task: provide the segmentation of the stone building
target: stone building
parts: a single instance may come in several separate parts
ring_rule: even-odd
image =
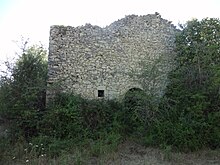
[[[155,78],[157,88],[161,93],[166,85],[166,76],[172,66],[171,62],[174,55],[174,45],[176,29],[170,22],[164,19],[157,13],[142,16],[132,15],[127,16],[103,28],[87,24],[84,26],[75,27],[65,26],[51,26],[49,44],[48,69],[48,81],[47,100],[50,100],[54,96],[56,92],[73,92],[89,99],[96,98],[103,98],[110,99],[123,97],[126,92],[131,89],[136,88],[143,89],[143,82],[139,76],[130,76],[134,73],[133,75],[141,75],[143,71],[143,62],[150,67],[154,62],[162,56],[162,65],[157,66],[162,75],[156,75],[160,79]],[[151,86],[153,80],[148,76],[147,86]]]

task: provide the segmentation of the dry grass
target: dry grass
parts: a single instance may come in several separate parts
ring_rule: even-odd
[[[195,152],[189,153],[178,153],[172,152],[168,149],[169,150],[162,150],[149,147],[144,147],[138,144],[133,142],[128,141],[118,146],[117,151],[112,152],[102,155],[98,157],[94,157],[89,154],[89,151],[84,150],[83,152],[75,149],[73,153],[62,153],[61,156],[55,159],[44,157],[35,158],[27,159],[24,157],[19,160],[9,160],[2,164],[11,164],[22,165],[26,164],[37,165],[66,165],[83,164],[94,165],[98,164],[102,165],[177,165],[220,165],[220,150],[210,150],[206,149]]]

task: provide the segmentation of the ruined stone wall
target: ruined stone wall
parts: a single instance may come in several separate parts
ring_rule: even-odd
[[[162,19],[158,13],[141,16],[131,15],[117,21],[104,28],[87,24],[84,26],[77,27],[63,26],[51,26],[49,46],[48,67],[48,85],[47,98],[50,99],[56,91],[67,92],[73,92],[87,98],[96,98],[103,97],[107,99],[119,98],[125,94],[130,88],[142,88],[142,83],[130,75],[134,69],[137,74],[142,71],[140,63],[144,61],[152,61],[160,56],[164,56],[164,63],[168,71],[170,67],[169,61],[172,59],[176,29],[169,21]],[[51,89],[55,84],[59,84],[59,88]]]

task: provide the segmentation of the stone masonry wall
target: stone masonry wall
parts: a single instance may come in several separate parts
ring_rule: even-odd
[[[158,13],[141,16],[131,15],[117,21],[104,28],[87,24],[84,26],[77,27],[63,26],[51,26],[49,45],[48,68],[48,82],[47,99],[50,100],[56,92],[73,92],[89,99],[103,97],[107,99],[120,98],[131,88],[142,88],[142,84],[136,79],[130,76],[130,72],[134,71],[138,73],[142,71],[140,63],[144,61],[152,61],[160,56],[164,56],[164,63],[167,68],[167,72],[171,68],[170,63],[172,59],[176,29],[170,22],[164,19],[163,20]]]

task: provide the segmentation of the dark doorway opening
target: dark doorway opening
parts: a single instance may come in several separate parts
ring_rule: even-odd
[[[124,97],[124,102],[125,106],[130,108],[138,106],[143,106],[146,100],[145,101],[146,97],[146,93],[142,90],[139,88],[132,88],[130,89],[126,92],[126,93]]]
[[[147,100],[146,93],[142,90],[138,88],[133,88],[129,90],[128,90],[125,95],[124,98],[124,104],[123,108],[124,114],[125,114],[123,119],[125,124],[125,129],[127,133],[133,133],[141,126],[145,126],[146,120],[147,122],[146,113],[146,104]],[[143,128],[145,127],[141,127]]]

